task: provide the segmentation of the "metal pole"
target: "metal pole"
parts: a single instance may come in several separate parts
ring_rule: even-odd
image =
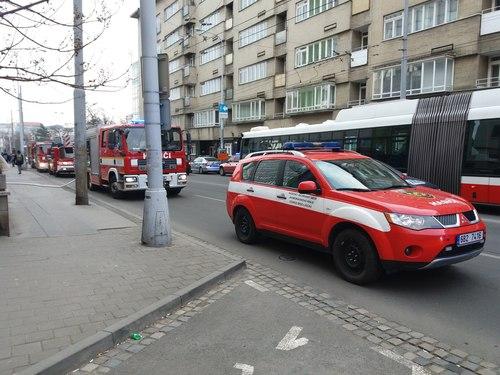
[[[19,94],[18,97],[19,117],[20,137],[19,146],[19,150],[24,156],[24,125],[23,114],[22,97],[22,93],[20,85],[18,89]]]
[[[403,17],[403,39],[402,37],[403,43],[402,53],[401,68],[401,96],[400,94],[401,99],[406,99],[407,81],[408,59],[408,30],[409,24],[408,20],[409,0],[403,0],[404,4]]]
[[[11,129],[10,146],[10,154],[12,154],[14,147],[15,149],[14,140],[14,127],[12,111],[11,109]]]
[[[141,58],[142,62],[144,113],[147,153],[147,165],[148,187],[145,193],[142,232],[142,243],[148,246],[163,246],[171,244],[171,228],[166,191],[163,185],[162,156],[161,145],[160,115],[158,61],[156,49],[156,33],[155,26],[156,4],[155,0],[140,0],[140,20],[142,53]]]
[[[74,61],[75,78],[74,99],[74,139],[75,161],[75,205],[88,205],[87,174],[86,130],[86,109],[84,85],[83,52],[83,23],[82,0],[73,0],[74,26],[74,50],[75,54]]]
[[[224,81],[225,59],[225,41],[223,37],[221,35],[221,91],[221,95],[220,104],[223,104],[225,102],[224,93]],[[224,121],[219,111],[220,133],[220,150],[221,152],[224,148]]]

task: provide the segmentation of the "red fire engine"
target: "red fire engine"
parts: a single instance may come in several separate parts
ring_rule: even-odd
[[[111,125],[89,130],[87,134],[87,148],[89,160],[88,179],[89,189],[93,190],[99,187],[108,187],[113,197],[118,198],[125,192],[143,190],[147,188],[146,134],[143,123],[133,123],[122,125]],[[162,131],[163,169],[164,185],[169,195],[177,195],[187,183],[186,166],[187,168],[186,154],[184,149],[181,130],[177,128],[171,128],[169,131]]]
[[[32,167],[36,168],[39,171],[48,171],[49,167],[49,155],[52,142],[36,142],[33,146],[32,152],[33,158],[32,163]]]
[[[74,174],[74,152],[73,147],[53,146],[50,150],[49,173],[53,174],[57,176],[64,174]]]

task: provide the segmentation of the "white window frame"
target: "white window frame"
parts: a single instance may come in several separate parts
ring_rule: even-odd
[[[232,118],[233,122],[237,122],[252,121],[261,120],[265,119],[265,100],[253,100],[249,101],[244,101],[236,103],[233,103],[232,108]],[[250,116],[241,116],[241,107],[244,105],[250,105]]]
[[[293,90],[286,91],[286,97],[285,110],[287,114],[333,109],[335,107],[336,97],[336,88],[334,84],[325,84],[303,87]],[[312,90],[313,100],[313,104],[308,106],[301,106],[300,97],[301,92],[307,91]]]
[[[219,92],[221,91],[221,77],[218,77],[201,83],[200,96],[203,96]]]
[[[296,14],[295,19],[296,23],[301,22],[326,11],[336,6],[337,4],[337,0],[303,0],[299,2],[295,5]]]
[[[333,58],[339,54],[336,52],[337,44],[337,39],[336,36],[324,39],[299,47],[295,49],[295,68],[303,67],[304,66],[315,63],[325,60]],[[318,59],[315,59],[314,52],[311,55],[310,51],[318,48]],[[328,50],[328,44],[331,43],[330,48],[329,54],[327,56]],[[324,48],[327,51],[323,51]]]
[[[221,10],[219,9],[214,12],[200,20],[200,25],[201,33],[203,33],[223,22],[221,15]]]
[[[169,99],[172,101],[176,100],[181,99],[181,86],[176,86],[178,87],[171,88],[169,94]]]
[[[209,62],[213,61],[222,57],[222,47],[220,43],[218,43],[200,52],[200,65],[203,65]]]
[[[267,70],[268,62],[264,61],[259,63],[244,67],[239,70],[239,79],[238,84],[244,84],[267,78]]]
[[[454,60],[449,57],[439,57],[441,58],[436,58],[417,61],[408,64],[408,71],[406,77],[407,82],[411,82],[411,73],[412,67],[419,67],[421,72],[420,83],[418,88],[407,87],[406,91],[407,95],[416,95],[437,92],[451,91],[453,89],[454,71]],[[400,97],[401,92],[400,87],[393,87],[393,83],[396,70],[401,65],[396,65],[377,70],[373,74],[373,84],[372,99],[375,100],[389,98]],[[444,65],[443,84],[439,86],[436,81],[436,70],[437,62],[444,60]],[[426,65],[431,62],[433,63],[432,74],[432,85],[430,90],[425,90],[427,89],[424,85],[425,78],[430,78],[424,74],[426,74]],[[390,72],[391,76],[391,88],[389,92],[383,92],[383,79],[384,75]],[[374,81],[379,80],[378,86]],[[376,92],[377,85],[379,88],[379,92]],[[449,69],[449,64],[451,64],[451,69]]]
[[[239,47],[241,48],[247,45],[251,44],[268,36],[268,25],[267,20],[265,20],[256,24],[255,24],[248,28],[239,32]]]
[[[403,20],[403,11],[396,12],[385,16],[384,15],[383,40],[388,40],[401,37],[403,33],[403,28],[401,28],[401,33],[397,35],[395,26],[397,21],[401,19],[403,27],[406,25],[409,34],[425,30],[452,22],[458,19],[458,12],[459,0],[432,0],[427,2],[410,7],[408,13],[408,18],[409,24]],[[442,23],[438,23],[438,2],[444,1],[445,6],[444,15],[444,19]],[[416,14],[419,9],[422,9],[422,27],[417,29],[415,24],[416,20]],[[432,23],[431,25],[426,25],[426,12],[432,7],[433,10]],[[456,2],[457,10],[455,18],[450,19],[450,7],[452,2]],[[392,24],[392,31],[391,36],[386,37],[386,31],[389,24]]]
[[[156,17],[156,33],[159,34],[161,33],[161,19],[160,14],[157,14]]]
[[[179,6],[179,0],[177,0],[165,8],[163,13],[164,17],[164,22],[165,22],[173,16],[181,9]]]
[[[181,64],[181,57],[169,61],[169,74],[171,74],[183,68],[183,67]]]
[[[180,29],[178,28],[171,33],[169,34],[165,37],[165,47],[167,48],[171,46],[180,40],[181,40]]]
[[[198,111],[194,113],[193,118],[193,127],[196,128],[213,127],[217,125],[217,111],[214,109],[208,109],[206,110]]]
[[[240,0],[239,3],[240,7],[239,10],[241,11],[256,3],[259,0]]]

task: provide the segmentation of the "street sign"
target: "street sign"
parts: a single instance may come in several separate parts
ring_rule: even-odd
[[[220,103],[219,106],[219,113],[226,113],[227,115],[228,111],[228,106],[224,103]]]
[[[226,112],[219,112],[219,118],[223,119],[227,119],[228,117],[228,113]]]

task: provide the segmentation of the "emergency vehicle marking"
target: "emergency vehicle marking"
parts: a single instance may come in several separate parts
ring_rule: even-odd
[[[105,157],[101,157],[101,163],[102,165],[111,166],[124,166],[124,158]]]
[[[430,202],[429,204],[433,206],[440,206],[450,204],[462,203],[461,202],[453,198],[447,198],[437,201]]]
[[[275,187],[248,183],[243,182],[231,181],[228,187],[229,192],[263,199],[288,205],[299,206],[304,209],[312,210],[316,212],[346,220],[366,226],[384,232],[390,232],[390,226],[385,216],[382,212],[340,201],[305,194],[301,194],[295,191],[289,191]],[[285,194],[287,200],[276,197],[281,194]],[[247,192],[248,188],[253,188],[255,192]]]
[[[420,198],[424,198],[433,199],[435,198],[435,196],[431,194],[417,191],[405,190],[400,190],[398,191],[402,194]]]

